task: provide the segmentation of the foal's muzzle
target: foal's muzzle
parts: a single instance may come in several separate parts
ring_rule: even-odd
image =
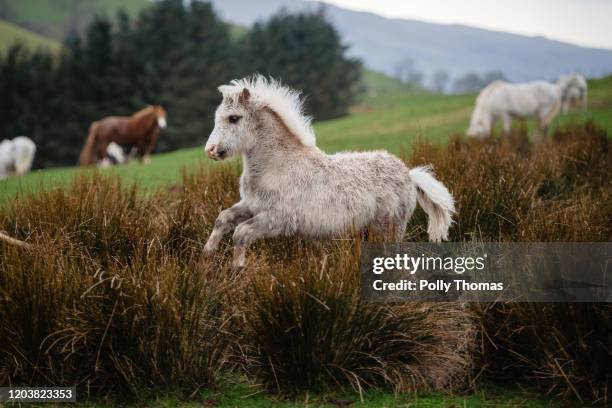
[[[212,145],[206,149],[209,157],[210,158],[214,160],[222,160],[226,158],[227,154],[227,149],[220,147],[216,145]]]

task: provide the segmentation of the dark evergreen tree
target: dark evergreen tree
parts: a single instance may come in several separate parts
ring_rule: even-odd
[[[322,11],[315,13],[289,14],[282,12],[272,17],[269,21],[256,24],[243,39],[243,51],[242,60],[247,62],[245,74],[250,71],[272,76],[295,88],[302,90],[307,99],[307,110],[318,120],[338,117],[346,114],[357,93],[360,79],[361,65],[359,61],[346,56],[346,47],[341,42],[339,34],[327,20]]]
[[[83,69],[86,74],[82,79],[82,86],[86,87],[86,101],[89,109],[92,116],[99,115],[106,116],[114,113],[116,103],[120,102],[113,98],[113,81],[115,77],[113,74],[114,60],[114,47],[112,33],[112,24],[107,18],[96,17],[92,22],[87,29],[85,43],[82,52],[82,65]]]
[[[219,100],[217,86],[233,78],[236,74],[232,58],[232,46],[228,28],[217,16],[209,3],[193,2],[186,9],[181,0],[169,0],[158,3],[143,13],[140,19],[137,33],[140,53],[147,62],[145,72],[144,99],[151,103],[158,103],[167,108],[169,116],[169,127],[160,138],[158,143],[161,151],[203,143],[212,128],[214,110]]]
[[[113,81],[112,87],[114,100],[120,103],[122,108],[128,114],[141,108],[145,105],[144,94],[142,91],[145,87],[144,81],[145,63],[139,50],[135,40],[136,33],[133,27],[133,23],[127,12],[121,11],[117,14],[117,29],[114,38],[115,42],[113,59],[114,63],[111,69]]]

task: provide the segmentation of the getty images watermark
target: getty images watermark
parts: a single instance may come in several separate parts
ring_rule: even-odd
[[[459,301],[463,302],[498,301],[541,302],[612,302],[612,243],[409,243],[405,244],[364,244],[361,261],[361,281],[362,298],[367,301]]]

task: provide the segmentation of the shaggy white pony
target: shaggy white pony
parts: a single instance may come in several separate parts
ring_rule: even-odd
[[[22,175],[27,173],[31,168],[36,150],[36,146],[32,140],[24,136],[20,136],[10,140],[3,140],[0,144],[0,180],[5,179],[12,175]]]
[[[384,151],[342,153],[327,155],[318,148],[310,118],[304,115],[302,102],[298,92],[283,86],[277,81],[255,76],[218,87],[224,98],[215,113],[215,126],[204,148],[211,159],[220,160],[239,154],[243,156],[243,172],[240,179],[240,201],[219,214],[205,248],[206,255],[215,252],[223,236],[233,230],[234,251],[234,268],[239,269],[245,266],[247,247],[257,239],[278,236],[300,235],[315,238],[335,237],[352,230],[366,230],[392,241],[401,241],[408,221],[418,201],[429,217],[428,233],[432,241],[446,240],[455,202],[446,187],[435,179],[428,168],[421,167],[410,169],[398,158]]]
[[[548,126],[560,110],[564,93],[577,85],[576,81],[569,77],[562,77],[554,84],[544,81],[537,81],[513,84],[502,81],[495,81],[484,88],[478,96],[467,133],[471,137],[484,137],[489,136],[496,121],[501,119],[504,133],[510,133],[512,118],[525,119],[531,117],[536,118],[539,135],[546,134]]]

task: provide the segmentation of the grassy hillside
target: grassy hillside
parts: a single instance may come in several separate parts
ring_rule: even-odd
[[[356,107],[348,117],[316,124],[315,128],[319,147],[328,152],[347,150],[384,149],[397,153],[408,149],[417,139],[425,139],[437,143],[444,143],[452,134],[463,132],[467,126],[476,95],[449,95],[392,93],[375,97],[366,97],[362,104]],[[220,166],[206,158],[202,148],[204,137],[200,146],[164,154],[155,155],[150,165],[131,164],[104,171],[115,172],[126,180],[135,182],[147,187],[164,187],[177,183],[182,169],[190,170],[200,166]],[[579,112],[558,116],[552,127],[592,119],[612,133],[612,78],[590,82],[589,112]],[[0,182],[0,203],[17,195],[70,182],[74,175],[86,170],[75,168],[59,168],[33,172],[22,178],[15,178]],[[172,111],[169,115],[169,126],[172,126]],[[86,129],[82,131],[85,138]]]
[[[367,69],[364,69],[362,73],[362,78],[365,88],[366,94],[373,96],[383,93],[410,92],[419,90],[412,85],[404,84],[396,79],[381,73]]]
[[[4,50],[15,43],[19,43],[32,49],[43,48],[55,52],[59,50],[61,46],[60,42],[40,35],[22,28],[16,25],[0,19],[0,50]]]
[[[149,4],[149,0],[17,0],[7,0],[1,5],[7,9],[2,11],[6,19],[20,26],[45,36],[51,37],[62,41],[70,28],[74,23],[81,30],[93,16],[99,14],[113,15],[121,8],[134,15]]]

